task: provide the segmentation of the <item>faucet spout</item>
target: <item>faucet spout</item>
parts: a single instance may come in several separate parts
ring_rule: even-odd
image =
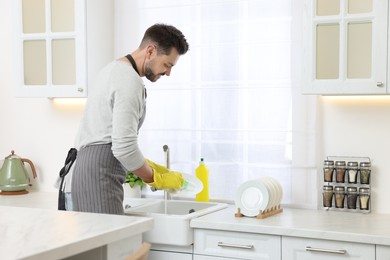
[[[166,162],[166,166],[169,170],[170,167],[170,164],[169,149],[168,145],[164,145],[163,147],[165,162]],[[164,191],[164,197],[165,201],[171,199],[167,191],[165,189]]]
[[[170,166],[170,160],[169,153],[169,149],[168,145],[164,145],[163,148],[164,154],[166,165],[166,166],[169,170]]]
[[[169,170],[170,167],[170,164],[169,149],[168,145],[163,145],[164,157],[166,165],[166,166]],[[168,196],[167,191],[164,191],[164,197],[167,198],[168,198]],[[153,192],[158,190],[154,187],[150,187],[150,188]]]

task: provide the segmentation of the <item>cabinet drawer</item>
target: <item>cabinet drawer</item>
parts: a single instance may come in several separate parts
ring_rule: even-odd
[[[169,252],[163,251],[159,251],[151,250],[148,257],[148,260],[191,260],[193,259],[192,254],[183,253]]]
[[[194,254],[226,257],[230,257],[240,259],[250,259],[263,260],[268,259],[276,260],[281,259],[281,237],[279,236],[247,233],[211,230],[195,229],[194,250]]]
[[[316,239],[303,238],[287,237],[282,237],[282,260],[309,260],[313,259],[320,260],[339,260],[346,259],[375,260],[375,245],[337,241],[333,241]]]
[[[376,260],[390,260],[390,246],[376,245]]]

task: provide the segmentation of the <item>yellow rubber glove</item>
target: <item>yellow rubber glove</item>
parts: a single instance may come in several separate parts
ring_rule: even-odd
[[[167,168],[161,165],[155,163],[147,159],[146,160],[146,161],[152,169],[153,171],[154,182],[150,183],[146,183],[149,185],[158,189],[176,189],[178,190],[182,188],[184,183],[184,179],[181,173],[179,172],[171,171]]]
[[[155,170],[160,173],[166,173],[170,171],[168,168],[162,165],[160,165],[149,160],[150,159],[145,159],[145,160],[151,168]]]

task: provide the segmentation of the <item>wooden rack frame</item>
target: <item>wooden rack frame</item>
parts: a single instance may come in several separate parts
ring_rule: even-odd
[[[265,211],[260,210],[258,215],[255,217],[258,219],[263,219],[274,215],[279,213],[283,212],[283,208],[279,205],[276,206],[271,208],[272,209],[264,210]],[[242,214],[240,208],[237,208],[237,213],[235,213],[235,217],[244,217],[246,216]]]

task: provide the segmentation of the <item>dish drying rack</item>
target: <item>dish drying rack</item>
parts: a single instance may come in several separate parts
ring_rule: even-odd
[[[258,216],[257,214],[256,219],[264,219],[266,218],[277,214],[283,212],[283,208],[279,205],[278,205],[266,210],[260,210]],[[238,209],[237,207],[237,213],[235,213],[235,217],[244,217],[246,216],[242,214],[239,207]]]

